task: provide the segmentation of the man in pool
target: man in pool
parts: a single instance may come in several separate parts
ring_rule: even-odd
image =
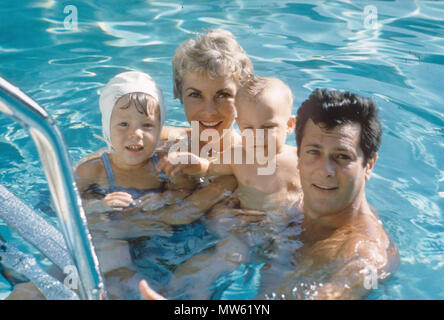
[[[377,287],[378,282],[387,279],[399,265],[399,255],[396,245],[391,241],[382,225],[377,213],[366,200],[365,185],[375,164],[382,133],[374,101],[351,93],[316,89],[302,104],[297,113],[296,133],[299,161],[298,165],[304,197],[301,207],[303,216],[300,239],[304,245],[295,253],[294,262],[297,268],[289,274],[283,276],[279,286],[262,287],[262,292],[272,291],[280,297],[302,299],[360,299],[366,297],[372,289]],[[140,285],[141,294],[148,299],[158,299],[163,298],[151,289],[146,282],[142,281]]]
[[[297,114],[296,133],[301,181],[304,197],[302,208],[304,216],[302,228],[301,240],[304,244],[299,253],[302,257],[297,270],[285,278],[279,292],[285,292],[290,288],[294,297],[299,298],[330,299],[349,299],[364,298],[377,284],[378,280],[384,280],[394,271],[399,263],[399,255],[396,245],[392,243],[381,223],[376,212],[367,201],[365,194],[365,186],[375,165],[382,134],[381,126],[377,118],[377,110],[374,101],[351,93],[316,89],[300,107]],[[297,285],[306,279],[312,278],[315,271],[323,275],[322,284],[320,279],[314,281],[314,290],[303,290],[299,293]]]

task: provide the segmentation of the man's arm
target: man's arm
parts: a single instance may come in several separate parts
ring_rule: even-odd
[[[336,259],[331,263],[324,267],[326,271],[328,267],[334,267],[331,271],[331,275],[325,283],[318,289],[314,299],[364,299],[373,289],[377,288],[378,284],[388,278],[397,266],[396,262],[396,257],[389,257],[390,252],[389,248],[383,247],[379,242],[363,237],[355,237],[345,242],[338,251]]]
[[[290,274],[284,277],[278,290],[273,290],[277,293],[282,294],[291,299],[311,299],[324,300],[347,299],[363,299],[381,282],[387,279],[397,267],[399,259],[396,246],[392,243],[387,247],[367,237],[362,236],[349,239],[344,242],[338,239],[329,238],[327,242],[322,241],[307,249],[296,269]],[[320,279],[315,275],[321,275]]]
[[[377,276],[375,276],[377,270],[375,266],[366,262],[365,259],[356,259],[347,263],[334,273],[327,282],[323,283],[322,287],[317,288],[317,294],[314,294],[313,298],[317,300],[334,300],[343,299],[352,300],[365,298],[370,292],[373,286],[377,286]]]

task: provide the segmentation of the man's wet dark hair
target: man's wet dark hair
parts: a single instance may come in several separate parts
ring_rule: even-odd
[[[310,119],[317,125],[322,122],[322,129],[331,130],[339,125],[356,122],[361,125],[361,130],[360,145],[364,155],[364,161],[363,165],[365,166],[378,150],[381,142],[382,129],[377,116],[377,109],[376,104],[373,99],[365,98],[349,92],[327,90],[317,88],[309,97],[309,99],[303,102],[297,112],[296,131],[296,141],[298,149],[298,154],[300,148],[306,123]]]

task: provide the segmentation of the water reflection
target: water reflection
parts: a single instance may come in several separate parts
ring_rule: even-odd
[[[378,12],[378,28],[366,29],[364,25],[364,3],[319,1],[315,3],[255,2],[238,0],[213,3],[192,4],[186,1],[126,3],[78,1],[79,32],[64,29],[64,3],[52,1],[20,2],[0,9],[2,25],[5,30],[15,31],[2,33],[0,73],[18,85],[44,106],[61,126],[74,162],[105,145],[97,136],[101,134],[98,97],[101,87],[114,75],[125,70],[138,69],[153,73],[164,91],[169,110],[167,125],[186,125],[182,106],[173,98],[170,60],[178,43],[203,29],[221,27],[231,30],[250,56],[259,75],[277,76],[291,85],[295,97],[294,111],[313,89],[321,87],[349,90],[375,98],[379,107],[384,130],[383,142],[374,174],[368,185],[368,198],[379,209],[384,224],[399,245],[403,264],[389,285],[373,294],[373,298],[442,298],[442,292],[428,291],[435,279],[443,277],[442,252],[442,232],[443,167],[442,141],[444,122],[442,100],[443,85],[441,80],[444,62],[443,16],[444,8],[440,2],[406,1],[375,2]],[[218,295],[222,297],[226,285],[226,295],[242,292],[238,282],[244,277],[255,287],[258,273],[263,274],[262,281],[270,284],[269,297],[281,297],[281,292],[271,290],[273,270],[269,265],[296,267],[298,262],[289,256],[286,240],[296,248],[301,245],[287,234],[281,235],[277,230],[297,233],[297,227],[273,230],[271,222],[253,222],[247,227],[238,223],[235,252],[247,258],[229,273],[216,279]],[[1,118],[0,142],[1,182],[30,204],[40,201],[48,189],[33,146],[27,142],[27,132]],[[151,256],[147,252],[164,247],[171,249],[166,260],[173,259],[175,250],[184,258],[191,252],[211,251],[219,240],[212,238],[196,226],[173,237],[175,230],[152,225],[153,238],[143,240],[134,252],[136,259],[149,275],[156,262],[160,267],[156,272],[170,274],[171,266],[178,263],[162,260],[162,253]],[[315,290],[305,281],[294,284],[298,295],[301,290]],[[239,256],[231,253],[230,261],[239,261]],[[178,245],[188,233],[190,239]],[[225,227],[235,222],[227,218]],[[177,241],[169,248],[168,241]],[[295,145],[291,137],[288,142]]]

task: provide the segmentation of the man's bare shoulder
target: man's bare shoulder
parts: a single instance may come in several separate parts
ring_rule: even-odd
[[[381,251],[385,251],[389,244],[390,240],[378,219],[371,213],[367,214],[363,214],[358,218],[352,220],[336,230],[329,236],[313,245],[312,252],[315,256],[329,260],[334,260],[340,258],[348,260],[356,256],[367,257],[376,252]]]
[[[363,259],[378,269],[383,269],[386,271],[390,271],[397,267],[397,258],[399,261],[396,245],[392,242],[378,217],[369,212],[370,213],[365,214],[354,224],[342,231],[342,244],[337,253],[338,258],[350,259],[355,258]]]

